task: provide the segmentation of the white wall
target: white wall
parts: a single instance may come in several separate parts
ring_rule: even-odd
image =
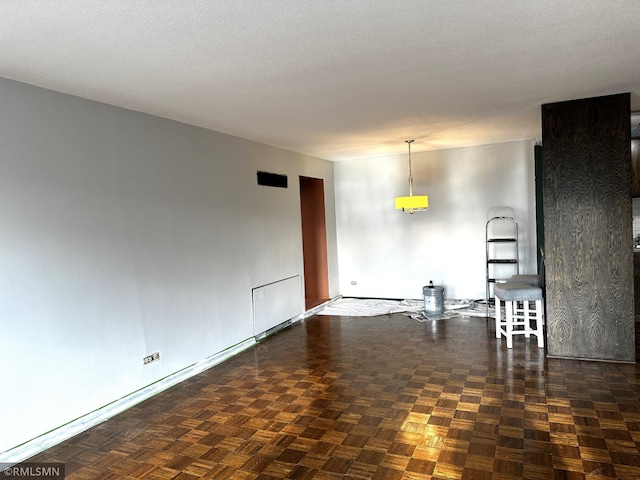
[[[429,210],[410,215],[394,209],[394,197],[408,195],[408,154],[337,162],[335,168],[340,293],[346,296],[392,298],[422,298],[422,287],[432,279],[436,285],[444,285],[446,298],[485,299],[486,273],[485,229],[487,220],[496,213],[503,214],[495,207],[506,206],[513,208],[519,226],[521,273],[534,273],[536,269],[534,149],[533,140],[508,143],[419,153],[412,153],[414,195],[429,194]]]
[[[337,258],[332,163],[179,123],[0,79],[0,386],[0,453],[253,336],[252,288],[303,273],[298,175],[325,179],[331,295],[338,294]],[[256,170],[265,170],[289,175],[289,189],[257,186]],[[159,361],[143,367],[143,357],[159,350]]]

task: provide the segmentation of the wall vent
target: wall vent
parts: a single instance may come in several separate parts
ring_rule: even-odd
[[[262,171],[257,171],[257,181],[258,185],[282,188],[288,188],[288,177],[285,175],[266,172]]]

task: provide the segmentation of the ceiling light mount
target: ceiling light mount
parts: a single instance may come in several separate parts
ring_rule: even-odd
[[[410,140],[405,140],[408,146],[409,174],[408,180],[409,184],[409,196],[399,197],[395,197],[395,208],[401,210],[406,213],[413,214],[419,211],[426,211],[428,208],[428,196],[413,196],[413,189],[412,161],[411,154],[411,144],[415,141],[412,139]]]

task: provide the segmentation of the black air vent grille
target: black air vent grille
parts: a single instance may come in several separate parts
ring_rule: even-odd
[[[273,187],[284,188],[288,188],[288,177],[285,175],[266,172],[262,171],[257,171],[257,181],[258,185]]]

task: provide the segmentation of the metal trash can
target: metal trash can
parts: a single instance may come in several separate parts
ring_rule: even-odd
[[[432,280],[429,285],[423,287],[424,305],[424,310],[426,315],[444,315],[444,287],[433,285]]]

